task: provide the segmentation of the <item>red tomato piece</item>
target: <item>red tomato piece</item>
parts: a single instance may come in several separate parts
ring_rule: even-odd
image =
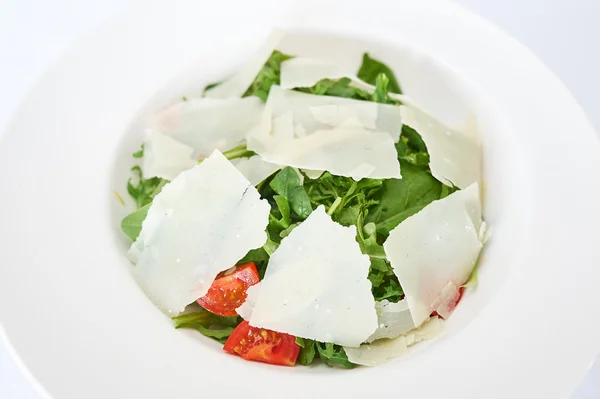
[[[223,272],[218,275],[205,296],[201,297],[197,301],[203,308],[215,314],[222,316],[236,316],[237,314],[235,310],[244,302],[247,296],[246,292],[249,287],[259,282],[259,276],[254,262],[249,262]]]
[[[296,338],[291,335],[260,328],[251,327],[247,321],[243,321],[234,330],[226,342],[223,349],[232,354],[236,354],[247,360],[257,361],[286,366],[294,366],[300,350],[300,346],[296,342]]]

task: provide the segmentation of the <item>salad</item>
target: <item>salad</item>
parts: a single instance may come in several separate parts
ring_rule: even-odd
[[[486,223],[482,220],[479,190],[481,152],[476,135],[449,129],[404,94],[394,72],[383,62],[365,52],[358,70],[329,60],[285,53],[285,33],[277,30],[251,60],[227,80],[207,86],[201,98],[186,98],[157,113],[149,123],[141,149],[132,155],[140,161],[127,188],[138,209],[123,219],[121,229],[133,242],[128,254],[136,280],[156,306],[173,319],[176,328],[191,328],[223,345],[223,350],[244,359],[288,366],[320,363],[334,367],[376,366],[404,353],[414,344],[439,335],[466,287],[475,282],[475,265],[485,241]]]

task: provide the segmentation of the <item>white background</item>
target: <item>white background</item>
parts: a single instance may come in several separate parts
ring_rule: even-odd
[[[455,0],[499,25],[534,51],[563,81],[579,101],[598,130],[600,130],[600,54],[597,47],[600,36],[600,0]],[[0,0],[0,126],[4,125],[29,89],[52,62],[76,40],[128,5],[142,0]],[[4,344],[0,341],[0,399],[40,399],[10,357]],[[600,398],[600,362],[596,362],[586,379],[572,399],[585,399]]]

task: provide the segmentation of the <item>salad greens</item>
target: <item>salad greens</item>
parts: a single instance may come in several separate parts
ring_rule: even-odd
[[[267,230],[268,240],[263,247],[249,251],[237,264],[254,262],[262,280],[271,255],[284,237],[309,216],[316,207],[323,205],[333,220],[345,226],[356,226],[358,242],[362,252],[370,257],[371,263],[368,278],[372,285],[372,292],[376,301],[388,300],[395,303],[402,299],[404,293],[386,255],[382,245],[391,230],[404,220],[434,201],[443,198],[458,189],[442,183],[432,176],[429,167],[429,156],[426,146],[418,132],[404,125],[396,149],[401,167],[402,179],[363,179],[356,181],[348,177],[335,176],[328,172],[313,180],[296,169],[286,166],[256,186],[262,198],[269,201],[271,208]],[[373,94],[352,86],[352,81],[346,77],[338,80],[323,79],[312,87],[295,89],[301,92],[383,103],[400,104],[388,94],[402,92],[398,81],[388,66],[365,53],[358,74],[359,78],[375,86]],[[133,241],[137,238],[151,202],[168,181],[160,178],[145,179],[140,166],[133,166],[134,177],[127,183],[127,188],[138,209],[123,219],[121,228]],[[202,334],[223,343],[242,319],[238,317],[223,317],[204,310],[172,318],[177,328],[194,328]],[[296,337],[296,343],[300,346],[299,363],[307,366],[317,359],[331,367],[353,368],[341,346]],[[271,85],[280,84],[280,63],[293,57],[275,50],[243,96],[256,96],[266,102]],[[243,144],[223,153],[229,159],[256,155]],[[136,158],[142,158],[144,147],[132,155]]]
[[[261,100],[266,101],[272,85],[280,85],[280,71],[281,63],[286,60],[292,58],[292,56],[287,55],[275,50],[263,67],[251,85],[243,96],[244,97],[253,95],[259,97]]]
[[[235,327],[242,321],[241,317],[231,317],[219,316],[203,309],[197,312],[182,315],[172,318],[175,324],[175,328],[191,328],[195,329],[205,336],[212,338],[221,343],[225,342]]]
[[[341,346],[330,343],[323,343],[308,339],[305,339],[297,337],[295,342],[300,346],[300,350],[297,361],[302,365],[307,366],[313,363],[314,360],[319,359],[325,364],[330,367],[338,367],[350,369],[354,368],[357,366],[350,362],[344,350]]]
[[[392,70],[386,65],[380,61],[370,57],[368,53],[364,53],[362,63],[357,74],[357,77],[366,82],[375,85],[376,83],[376,78],[381,74],[385,75],[389,80],[389,91],[393,93],[402,94],[400,86]]]

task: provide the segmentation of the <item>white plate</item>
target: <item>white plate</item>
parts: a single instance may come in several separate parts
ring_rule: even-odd
[[[431,0],[319,2],[318,8],[305,3],[292,19],[313,36],[296,45],[299,51],[308,46],[355,60],[364,49],[390,62],[408,92],[452,125],[463,123],[469,109],[475,112],[484,131],[486,194],[486,215],[495,231],[482,260],[479,286],[462,301],[442,338],[380,368],[346,371],[323,368],[280,368],[247,362],[222,353],[220,346],[190,331],[178,331],[150,302],[132,280],[124,254],[127,242],[118,229],[119,218],[128,211],[115,200],[114,189],[123,193],[131,153],[138,146],[140,133],[136,127],[146,113],[231,71],[260,43],[275,22],[290,24],[290,18],[278,19],[283,12],[280,2],[266,0],[240,3],[223,0],[207,8],[195,0],[137,8],[112,21],[72,49],[43,78],[17,112],[0,142],[0,320],[7,340],[42,391],[56,398],[165,398],[258,396],[265,397],[356,397],[396,394],[409,398],[429,397],[494,398],[566,397],[578,383],[600,346],[600,322],[593,316],[600,303],[600,252],[595,232],[600,222],[597,198],[600,193],[600,146],[585,116],[562,84],[526,49],[483,20],[449,3]],[[323,29],[361,39],[346,48],[323,36]],[[472,82],[465,90],[457,82],[463,79]]]

